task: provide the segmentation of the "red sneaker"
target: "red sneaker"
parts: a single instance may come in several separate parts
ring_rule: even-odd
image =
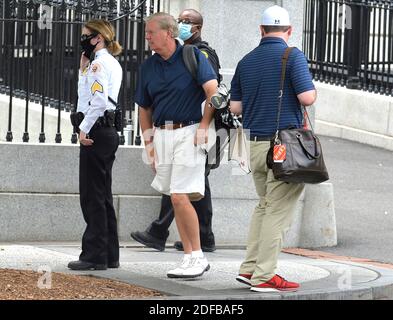
[[[255,286],[252,286],[250,290],[252,291],[261,292],[267,292],[286,291],[295,291],[299,288],[299,284],[298,283],[286,281],[285,279],[278,275],[275,275],[273,278],[266,282]]]
[[[251,280],[252,274],[239,274],[236,278],[236,280],[240,282],[249,286],[251,286]]]

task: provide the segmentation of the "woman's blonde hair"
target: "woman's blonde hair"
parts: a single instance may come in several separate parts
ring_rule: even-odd
[[[101,19],[95,19],[89,21],[83,26],[91,31],[91,32],[95,32],[101,34],[105,41],[105,44],[109,52],[114,56],[115,56],[119,55],[122,51],[122,47],[119,43],[119,42],[114,40],[115,35],[115,31],[113,26],[109,21]]]

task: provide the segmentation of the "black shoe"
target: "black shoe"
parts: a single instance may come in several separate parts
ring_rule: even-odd
[[[215,244],[210,244],[212,245],[201,245],[201,248],[203,252],[214,252],[216,249]],[[181,251],[185,250],[183,248],[182,242],[180,241],[175,241],[174,243],[174,247],[178,250]]]
[[[148,247],[153,248],[160,251],[164,251],[165,249],[165,241],[161,239],[155,237],[149,234],[149,233],[145,231],[141,232],[137,231],[131,233],[131,237],[138,242]]]
[[[107,265],[105,264],[98,264],[79,260],[77,261],[73,261],[68,264],[68,268],[69,268],[72,270],[79,270],[83,271],[88,270],[105,270],[107,269]]]
[[[108,268],[119,268],[120,264],[119,265],[119,261],[114,261],[116,262],[109,262],[108,264]]]
[[[211,244],[207,245],[202,244],[201,247],[202,251],[205,252],[213,252],[217,249],[216,248],[215,244]]]

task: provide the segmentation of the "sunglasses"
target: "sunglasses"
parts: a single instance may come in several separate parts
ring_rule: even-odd
[[[94,33],[90,34],[82,34],[80,40],[83,41],[89,40],[97,36],[99,34],[97,33]]]

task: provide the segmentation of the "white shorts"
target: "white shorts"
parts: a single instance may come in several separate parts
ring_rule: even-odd
[[[194,146],[194,139],[199,123],[182,128],[172,130],[156,128],[153,141],[154,145],[156,175],[151,185],[155,189],[161,193],[168,195],[175,193],[188,194],[191,200],[198,200],[203,198],[205,189],[205,170],[206,152],[199,146]]]

